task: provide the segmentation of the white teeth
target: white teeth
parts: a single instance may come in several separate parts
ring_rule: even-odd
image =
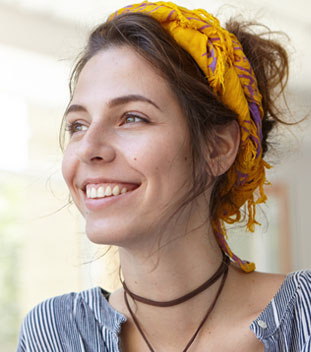
[[[98,198],[102,198],[105,197],[105,191],[103,186],[100,186],[97,191],[97,196]]]
[[[112,190],[110,186],[108,186],[105,191],[105,196],[109,196],[112,195]]]
[[[91,188],[90,197],[91,198],[96,198],[97,197],[97,193],[96,188]]]
[[[89,188],[86,189],[87,197],[87,198],[91,198],[91,189]]]
[[[103,186],[98,187],[100,188],[93,187],[95,186],[90,186],[86,187],[86,194],[87,198],[93,198],[91,199],[98,198],[103,198],[107,196],[116,196],[128,192],[128,190],[126,187],[120,188],[120,185],[116,185],[112,188],[111,186],[107,186],[106,188]]]
[[[112,191],[112,194],[115,196],[120,194],[120,188],[117,184],[116,187],[115,185]]]

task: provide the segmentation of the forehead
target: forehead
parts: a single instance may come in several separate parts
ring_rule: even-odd
[[[122,47],[113,47],[99,52],[88,61],[80,73],[74,93],[73,100],[83,100],[95,98],[99,96],[103,99],[112,99],[116,96],[120,96],[130,94],[139,94],[150,97],[159,102],[165,107],[167,100],[175,99],[174,95],[166,82],[151,64],[129,47],[124,46]]]

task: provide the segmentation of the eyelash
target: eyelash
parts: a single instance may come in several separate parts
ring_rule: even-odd
[[[137,114],[133,113],[127,113],[123,115],[122,120],[124,123],[127,118],[135,118],[133,119],[137,118],[141,120],[142,121],[137,121],[140,122],[150,123],[148,122],[150,121],[145,118]]]
[[[71,136],[76,133],[81,131],[77,131],[76,128],[84,126],[83,124],[78,122],[74,122],[72,123],[68,122],[66,125],[65,131],[66,129],[67,133],[68,131],[70,135]]]
[[[70,135],[71,136],[76,133],[80,132],[82,131],[78,131],[77,128],[82,127],[87,127],[81,123],[77,121],[75,122],[68,122],[65,129]],[[144,123],[150,123],[150,121],[136,114],[132,113],[125,113],[122,118],[122,122],[121,126],[125,124],[126,119],[130,118],[135,119],[137,118],[142,121],[138,121],[137,123],[143,122]],[[135,123],[135,121],[132,121],[128,123]]]

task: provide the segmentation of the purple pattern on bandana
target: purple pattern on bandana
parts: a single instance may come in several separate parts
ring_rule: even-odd
[[[242,46],[241,48],[241,44],[234,40],[232,40],[232,44],[235,44],[233,48],[235,50],[239,50],[243,51]]]
[[[208,22],[202,19],[193,17],[187,17],[188,20],[193,20],[200,21],[206,24],[210,24]]]
[[[254,102],[256,102],[255,95],[257,95],[257,92],[254,91],[253,86],[257,86],[253,83],[255,83],[255,78],[250,73],[249,75],[245,74],[238,74],[239,79],[240,78],[244,78],[250,81],[249,82],[247,85],[245,82],[241,82],[243,89],[248,92],[248,96],[247,94],[246,97],[249,103]]]
[[[258,138],[254,136],[250,136],[251,139],[256,146],[256,159],[260,156],[261,152],[261,146],[260,142]]]
[[[148,5],[155,5],[151,3],[142,3],[141,5],[140,3],[140,7],[139,5],[135,10],[143,11]]]
[[[150,14],[151,13],[162,7],[164,7],[160,5],[160,6],[157,7],[147,12],[148,13]]]
[[[207,25],[209,24],[203,26],[197,29],[200,31],[204,30],[203,29],[211,27],[211,25]]]
[[[167,21],[169,21],[172,15],[175,11],[176,10],[172,10],[168,16],[167,19]]]
[[[131,11],[129,9],[133,7],[133,5],[128,5],[123,8],[127,9],[126,12],[127,12]],[[115,19],[118,15],[118,11],[120,10],[117,10],[114,14],[113,18],[114,17]]]
[[[246,127],[242,126],[241,125],[241,129],[242,129],[249,134],[250,132]]]
[[[250,102],[248,103],[250,112],[257,129],[257,135],[259,136],[259,140],[257,137],[253,136],[251,136],[252,141],[255,143],[256,147],[256,159],[261,155],[262,149],[262,144],[261,146],[262,138],[262,131],[261,124],[262,126],[261,119],[259,109],[257,104],[253,102]]]
[[[237,174],[238,178],[236,182],[236,185],[241,186],[243,186],[247,181],[249,176],[247,175],[249,174],[246,174],[240,171],[237,171]]]
[[[250,136],[251,139],[256,146],[256,159],[261,155],[262,148],[261,144],[262,140],[262,125],[259,107],[257,102],[255,98],[258,94],[258,90],[255,77],[254,78],[253,70],[249,64],[249,69],[236,64],[233,66],[240,72],[244,72],[244,74],[239,72],[238,76],[241,80],[241,78],[247,79],[248,83],[244,82],[241,82],[243,87],[248,104],[250,114],[256,126],[258,139],[256,136]],[[249,63],[246,57],[243,57],[243,61]],[[234,40],[233,43],[237,43]],[[250,123],[249,121],[245,121],[246,122]]]
[[[235,56],[235,62],[240,62],[241,60],[241,58],[237,56]]]
[[[234,66],[242,71],[249,73],[251,75],[250,78],[252,78],[252,82],[254,82],[254,77],[253,79],[252,73],[253,73],[251,68],[249,69],[243,67],[238,65],[234,65]]]
[[[208,55],[208,58],[212,57],[213,59],[213,60],[208,66],[212,71],[214,75],[215,72],[217,61],[214,48],[213,48],[212,44],[209,39],[208,42],[210,45],[210,51]]]
[[[249,84],[247,85],[243,84],[243,87],[247,87],[251,93],[252,91],[253,93],[253,87],[252,89],[251,84],[253,84],[255,82],[254,77],[253,77],[250,75],[243,74],[239,74],[238,77],[240,78],[244,78],[249,79]],[[252,93],[251,95],[253,95]]]
[[[260,137],[260,142],[262,142],[262,137],[263,139],[262,132],[262,123],[259,109],[258,105],[254,102],[249,102],[249,109],[250,111],[257,128],[259,139]]]

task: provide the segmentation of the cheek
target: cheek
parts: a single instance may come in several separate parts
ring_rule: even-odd
[[[70,150],[66,149],[64,153],[63,159],[62,162],[62,173],[63,177],[69,188],[71,187],[71,182],[73,178],[74,170],[74,163],[72,155],[70,152]]]
[[[191,172],[191,157],[189,148],[183,140],[177,140],[174,142],[173,138],[167,138],[164,140],[159,141],[159,139],[155,140],[154,144],[150,138],[148,145],[145,145],[145,148],[133,148],[128,156],[129,157],[134,168],[141,172],[146,176],[153,177],[168,177],[181,178],[187,175]]]

